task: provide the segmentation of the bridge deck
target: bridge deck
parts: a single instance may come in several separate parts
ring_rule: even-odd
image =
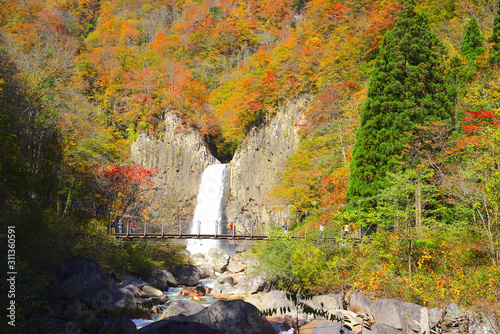
[[[221,234],[217,235],[211,234],[172,234],[150,233],[146,234],[142,233],[114,233],[113,235],[118,238],[127,239],[206,239],[229,240],[269,240],[270,238],[264,235],[243,235]],[[281,238],[277,237],[273,237],[270,239],[303,239],[307,237],[303,236],[282,236]],[[335,242],[347,239],[341,239],[326,237],[319,237],[318,240]],[[359,242],[359,238],[350,238],[346,240],[354,242]]]

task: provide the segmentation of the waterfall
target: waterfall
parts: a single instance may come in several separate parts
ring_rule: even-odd
[[[225,164],[212,164],[206,168],[202,175],[196,206],[189,234],[198,234],[198,227],[200,234],[215,234],[217,228],[217,234],[221,234],[223,227],[221,221],[225,219],[225,212],[224,201],[227,178],[229,167]],[[187,240],[187,249],[191,254],[198,253],[206,253],[212,247],[219,247],[219,240]]]

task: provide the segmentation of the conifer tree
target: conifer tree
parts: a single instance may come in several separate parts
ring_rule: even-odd
[[[493,66],[500,64],[500,0],[497,5],[497,12],[495,16],[493,25],[492,34],[488,41],[491,45],[489,51],[489,55],[488,60],[489,64]]]
[[[404,146],[411,141],[407,135],[416,125],[438,120],[451,119],[452,106],[445,82],[444,67],[445,52],[442,44],[429,28],[427,18],[423,15],[414,12],[414,1],[406,1],[393,30],[385,34],[370,79],[366,101],[362,110],[360,127],[356,135],[356,141],[352,157],[348,196],[349,201],[369,197],[377,194],[387,185],[386,172],[398,170],[402,160],[401,156]]]
[[[483,43],[484,38],[480,31],[477,21],[473,16],[469,23],[462,43],[461,50],[461,54],[468,59],[469,64],[475,60],[478,56],[484,52]]]

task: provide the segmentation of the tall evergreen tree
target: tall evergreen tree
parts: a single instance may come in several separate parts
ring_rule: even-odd
[[[462,43],[461,50],[461,54],[467,58],[469,63],[473,62],[478,56],[484,52],[483,42],[484,40],[483,36],[480,31],[477,21],[473,16],[469,23]]]
[[[495,16],[493,25],[492,34],[488,41],[491,45],[489,50],[489,54],[488,61],[492,66],[500,64],[500,0],[497,5],[497,12]]]
[[[445,49],[434,33],[429,28],[427,18],[423,15],[414,12],[414,1],[406,1],[393,30],[385,34],[371,76],[367,94],[367,99],[362,110],[360,127],[356,135],[356,141],[352,156],[350,181],[348,191],[348,199],[353,200],[373,196],[386,186],[386,172],[399,169],[403,149],[410,140],[406,134],[413,130],[417,124],[452,118],[452,106],[445,82],[444,69]]]

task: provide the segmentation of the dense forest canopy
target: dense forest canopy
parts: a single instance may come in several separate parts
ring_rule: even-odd
[[[10,213],[5,220],[27,233],[22,252],[24,269],[36,271],[56,261],[54,254],[85,253],[109,265],[133,267],[134,257],[105,236],[105,230],[99,212],[125,212],[133,205],[147,215],[146,193],[156,170],[130,165],[129,148],[140,132],[161,137],[165,112],[177,113],[186,129],[196,129],[219,161],[228,162],[251,128],[267,123],[285,102],[306,97],[309,105],[300,128],[302,139],[271,196],[285,204],[301,218],[290,229],[327,222],[333,229],[353,222],[360,228],[377,227],[386,233],[367,248],[364,266],[347,261],[344,256],[306,243],[287,248],[294,266],[283,262],[283,271],[297,282],[342,288],[344,280],[379,293],[384,290],[421,303],[438,303],[448,299],[493,300],[498,296],[500,256],[500,153],[500,4],[495,0],[400,1],[386,0],[135,0],[64,0],[26,1],[0,0],[0,210]],[[480,289],[451,277],[454,270],[477,281]],[[91,239],[97,238],[119,256],[99,253]],[[92,231],[77,240],[57,238],[59,234],[71,235]],[[487,289],[489,298],[472,292]],[[418,291],[420,285],[428,287],[428,292]],[[404,292],[401,283],[409,284]]]

